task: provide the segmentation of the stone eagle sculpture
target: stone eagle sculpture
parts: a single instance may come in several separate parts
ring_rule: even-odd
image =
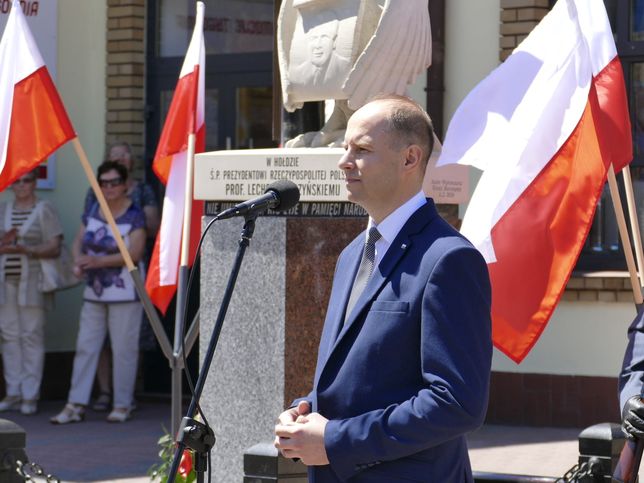
[[[283,0],[278,17],[278,58],[284,107],[290,112],[302,107],[303,103],[308,101],[335,100],[334,111],[320,131],[302,134],[287,143],[287,147],[312,146],[338,146],[342,142],[348,117],[374,95],[391,93],[404,94],[408,85],[413,83],[418,75],[426,70],[431,63],[431,31],[427,0]]]

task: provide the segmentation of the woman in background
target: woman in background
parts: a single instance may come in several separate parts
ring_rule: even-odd
[[[59,257],[63,232],[56,209],[49,201],[39,201],[35,194],[37,175],[36,169],[24,175],[13,183],[14,200],[0,205],[0,279],[2,283],[0,290],[0,340],[7,396],[0,402],[0,411],[19,409],[23,415],[36,414],[44,363],[44,336],[45,310],[53,307],[53,293],[43,293],[40,289],[41,268],[39,259]]]
[[[113,408],[106,419],[110,422],[124,422],[130,418],[137,367],[139,335],[141,324],[142,309],[133,282],[108,224],[97,202],[82,216],[82,224],[72,246],[77,275],[85,277],[84,303],[81,309],[79,330],[68,402],[62,411],[49,420],[56,425],[82,421],[90,397],[99,357],[105,336],[109,333],[113,357],[113,379],[114,397]],[[127,195],[127,169],[115,161],[106,161],[99,166],[97,176],[100,187],[133,261],[138,262],[145,253],[145,216]]]
[[[128,176],[126,184],[127,188],[127,195],[137,207],[144,211],[146,223],[146,258],[150,255],[160,223],[160,218],[158,206],[154,192],[150,185],[133,177],[134,167],[134,161],[130,144],[124,141],[116,141],[110,145],[107,154],[108,160],[117,162],[127,168]],[[99,394],[92,407],[95,411],[108,411],[112,405],[111,365],[112,357],[109,342],[107,340],[100,354],[97,370],[96,379],[98,384]],[[154,335],[145,320],[142,325],[141,334],[141,349],[148,347],[154,348],[156,344]],[[97,200],[93,191],[90,187],[85,198],[84,211],[90,210]]]

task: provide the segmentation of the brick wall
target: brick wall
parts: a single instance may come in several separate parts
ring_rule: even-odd
[[[627,272],[595,272],[584,274],[574,274],[569,281],[564,294],[561,300],[568,301],[588,301],[611,302],[619,302],[634,303],[633,292],[631,286],[631,282]]]
[[[546,14],[549,10],[549,0],[501,0],[500,29],[500,60],[505,60],[516,46],[523,40]]]
[[[491,376],[490,399],[486,419],[486,423],[536,426],[575,427],[581,428],[602,422],[620,422],[620,413],[617,395],[617,378],[599,377],[493,372]]]
[[[107,82],[106,142],[108,145],[116,140],[124,140],[131,144],[135,158],[141,159],[144,143],[144,114],[145,34],[145,0],[107,0]]]

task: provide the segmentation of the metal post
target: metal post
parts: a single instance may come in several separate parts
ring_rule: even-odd
[[[171,435],[176,436],[181,421],[182,413],[182,383],[183,353],[182,346],[184,338],[184,327],[183,312],[187,296],[185,292],[187,286],[188,276],[188,266],[179,266],[176,301],[174,342],[172,366],[171,411]]]
[[[584,477],[578,481],[591,482],[611,482],[613,473],[616,467],[625,439],[618,424],[610,423],[601,423],[589,427],[583,430],[579,435],[579,465],[587,465],[589,475]]]
[[[26,443],[26,433],[24,429],[18,425],[8,420],[0,419],[0,481],[8,483],[24,483],[24,479],[18,474],[17,469],[16,461],[20,460],[21,462],[25,463],[29,460],[24,450]]]

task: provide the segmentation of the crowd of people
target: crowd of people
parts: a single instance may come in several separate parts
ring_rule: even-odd
[[[94,193],[90,188],[85,199],[80,225],[72,244],[73,272],[84,285],[82,305],[68,401],[62,411],[49,420],[56,425],[82,421],[91,397],[95,379],[100,393],[92,406],[97,411],[110,411],[106,419],[111,422],[123,422],[129,419],[135,406],[134,393],[139,353],[139,335],[144,318],[141,304],[110,227]],[[54,293],[42,290],[42,260],[60,257],[63,233],[59,216],[54,204],[36,197],[37,169],[22,176],[12,184],[13,199],[0,204],[0,338],[6,394],[0,402],[0,411],[18,410],[27,416],[37,412],[45,357],[44,332],[46,310],[52,307]],[[149,185],[133,178],[134,162],[130,145],[124,142],[115,142],[108,150],[107,159],[97,168],[97,182],[133,261],[139,265],[143,274],[147,251],[158,230],[160,216],[155,194]]]

